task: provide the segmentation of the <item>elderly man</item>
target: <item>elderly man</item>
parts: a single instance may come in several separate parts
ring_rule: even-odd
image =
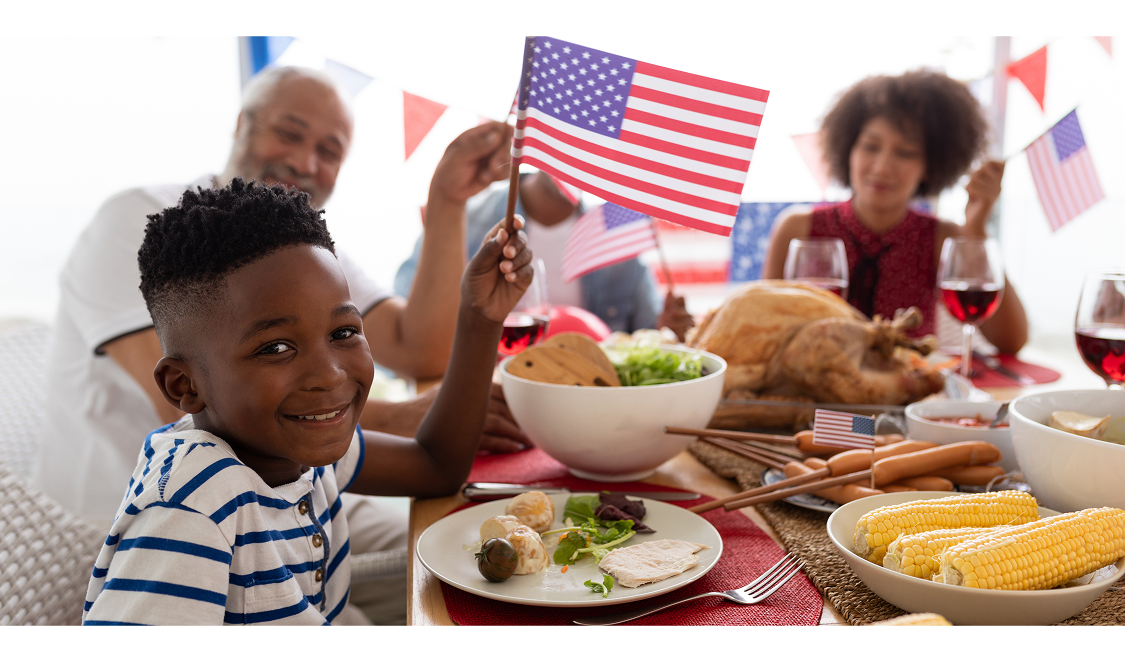
[[[293,186],[309,193],[313,207],[322,207],[332,193],[340,167],[348,154],[353,122],[350,107],[331,80],[317,71],[277,67],[258,76],[246,88],[228,165],[220,176],[207,175],[189,184],[132,189],[110,197],[81,235],[60,276],[60,302],[48,366],[48,400],[41,458],[36,479],[41,488],[71,511],[90,519],[108,522],[114,517],[148,433],[184,415],[160,395],[152,375],[162,351],[140,293],[137,254],[149,215],[176,204],[186,188],[222,186],[237,177]],[[342,251],[340,257],[354,300],[363,312],[364,330],[376,362],[401,374],[418,377],[440,376],[449,356],[460,292],[459,283],[465,264],[463,219],[466,200],[506,174],[511,128],[496,122],[468,130],[450,145],[433,175],[427,206],[428,222],[416,282],[408,300],[373,282]],[[346,502],[349,521],[365,522],[367,526],[353,525],[352,552],[405,548],[405,515],[398,509],[357,497]],[[363,427],[411,437],[433,398],[431,394],[405,403],[370,402],[363,413]],[[497,389],[482,447],[511,447],[527,441],[512,420]],[[364,609],[376,620],[401,623],[405,615],[404,580],[400,580],[382,611]]]

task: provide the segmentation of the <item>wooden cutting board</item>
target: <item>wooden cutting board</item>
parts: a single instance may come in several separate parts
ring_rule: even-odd
[[[576,333],[562,333],[553,336],[544,341],[540,346],[556,347],[579,354],[599,367],[609,382],[611,386],[621,386],[616,370],[606,354],[598,344],[587,336]]]
[[[515,357],[507,366],[508,372],[515,376],[535,381],[555,384],[589,386],[611,386],[610,378],[597,365],[578,353],[557,347],[545,346],[536,346],[528,349]]]

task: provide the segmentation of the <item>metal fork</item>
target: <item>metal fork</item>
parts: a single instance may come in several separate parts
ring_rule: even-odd
[[[752,582],[744,587],[720,592],[708,592],[650,607],[631,611],[574,620],[575,625],[613,625],[633,620],[658,611],[696,599],[711,596],[721,597],[745,605],[755,604],[764,600],[780,588],[806,564],[787,553],[780,561]]]

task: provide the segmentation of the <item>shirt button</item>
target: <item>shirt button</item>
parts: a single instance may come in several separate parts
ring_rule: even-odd
[[[301,501],[298,505],[298,512],[303,515],[308,513],[309,508],[307,501]]]
[[[315,581],[319,582],[323,580],[324,574],[324,573],[323,569],[317,569],[314,576],[315,576]]]
[[[312,535],[311,540],[313,546],[319,548],[322,544],[322,536],[318,533]]]

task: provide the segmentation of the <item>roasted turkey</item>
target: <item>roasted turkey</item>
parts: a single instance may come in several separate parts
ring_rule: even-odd
[[[908,404],[943,389],[944,377],[922,358],[936,346],[931,336],[913,340],[904,332],[921,322],[921,314],[914,308],[899,313],[894,320],[868,319],[835,294],[815,287],[789,281],[767,280],[750,282],[728,295],[719,307],[707,314],[699,326],[689,332],[687,345],[722,356],[728,363],[723,397],[730,400],[758,399],[857,404]],[[727,428],[764,427],[805,427],[812,418],[813,409],[724,404],[720,407],[710,425]]]

